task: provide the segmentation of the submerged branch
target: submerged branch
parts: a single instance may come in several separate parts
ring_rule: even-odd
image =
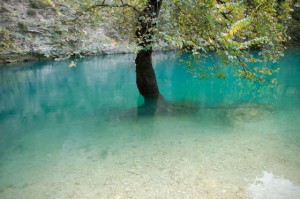
[[[243,70],[245,74],[246,77],[247,74],[247,70],[251,72],[251,71],[247,66],[240,58],[239,56],[236,56],[239,62],[242,67]]]
[[[263,82],[265,81],[264,78],[260,77],[257,76],[257,73],[253,72],[247,65],[247,64],[244,63],[239,56],[236,56],[240,64],[241,65],[244,72],[245,73],[244,76],[246,79],[251,79],[257,81]]]

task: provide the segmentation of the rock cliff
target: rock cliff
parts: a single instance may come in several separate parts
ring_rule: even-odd
[[[107,24],[101,23],[96,28],[89,25],[80,26],[76,27],[76,23],[68,23],[66,19],[72,15],[72,11],[67,8],[63,11],[58,13],[49,5],[36,0],[2,0],[0,7],[1,18],[0,21],[0,63],[7,63],[19,61],[25,61],[40,58],[58,58],[67,57],[75,55],[108,54],[135,52],[135,45],[128,42],[120,42],[113,39],[113,36],[108,36]],[[84,31],[79,32],[78,28],[84,28]]]

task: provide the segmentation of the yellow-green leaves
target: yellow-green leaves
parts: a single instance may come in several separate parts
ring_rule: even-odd
[[[51,0],[37,0],[40,1],[42,3],[47,4],[45,5],[50,5],[51,7],[55,7],[55,5],[53,1]]]
[[[220,12],[227,12],[227,13],[232,11],[234,9],[238,8],[242,5],[242,1],[234,2],[229,2],[231,1],[221,4],[217,4],[216,5],[215,4],[216,8],[218,8]]]
[[[236,42],[237,46],[238,49],[241,50],[249,49],[251,46],[258,45],[265,43],[269,40],[268,39],[267,37],[262,37],[258,38],[255,38],[251,40],[246,41],[241,43]]]
[[[230,38],[239,31],[246,27],[247,26],[251,23],[251,21],[250,17],[246,17],[248,18],[244,18],[240,20],[239,20],[233,24],[225,35],[226,38]]]
[[[55,7],[55,5],[52,0],[45,0],[51,7]]]
[[[10,30],[4,29],[0,27],[0,54],[7,50],[18,50],[14,42],[14,38],[12,36],[12,32],[8,31]]]

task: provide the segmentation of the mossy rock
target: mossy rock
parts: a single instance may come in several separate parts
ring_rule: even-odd
[[[256,122],[260,121],[264,119],[268,116],[271,115],[274,109],[274,106],[269,104],[265,104],[247,103],[244,103],[240,104],[235,107],[226,110],[226,115],[228,120],[232,122],[239,122],[237,121],[244,122]]]

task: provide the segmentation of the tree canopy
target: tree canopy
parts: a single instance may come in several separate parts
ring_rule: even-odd
[[[275,61],[283,54],[285,48],[283,44],[289,39],[287,33],[287,22],[290,17],[291,7],[291,0],[243,0],[239,1],[235,0],[168,0],[162,1],[161,11],[158,17],[154,19],[139,15],[147,5],[147,0],[85,0],[81,1],[75,0],[63,0],[55,2],[52,0],[41,0],[57,8],[58,12],[61,12],[62,5],[67,5],[70,9],[74,10],[74,20],[77,24],[90,22],[95,25],[102,20],[110,20],[113,28],[118,29],[119,37],[124,37],[130,40],[136,40],[138,44],[142,40],[133,33],[140,28],[139,20],[151,20],[155,25],[148,31],[150,44],[157,43],[157,44],[166,43],[181,50],[192,51],[195,56],[206,56],[208,51],[213,51],[222,57],[222,66],[234,66],[236,69],[236,74],[254,80],[264,81],[265,76],[272,74],[275,70],[264,68],[251,68],[247,63],[252,62]],[[216,74],[221,78],[223,74],[222,67],[218,64],[209,69],[212,74]],[[248,49],[260,49],[259,55],[254,56]],[[204,69],[197,72],[200,77],[205,77],[207,74]]]
[[[208,76],[227,77],[223,67],[230,66],[234,69],[236,75],[243,76],[249,79],[259,81],[264,81],[266,76],[270,75],[277,70],[264,67],[260,68],[247,64],[253,62],[277,61],[282,55],[285,49],[284,44],[289,38],[287,34],[287,26],[292,10],[290,7],[292,0],[155,0],[156,4],[161,4],[160,11],[157,16],[146,15],[142,14],[152,0],[38,0],[39,3],[45,4],[53,8],[60,17],[62,23],[68,24],[72,24],[73,28],[61,32],[57,39],[66,40],[70,40],[84,37],[85,27],[87,24],[97,27],[101,21],[105,21],[110,24],[108,29],[119,37],[131,42],[136,42],[140,48],[145,48],[148,46],[143,46],[146,42],[151,48],[153,44],[161,45],[160,44],[168,45],[182,51],[189,51],[193,53],[195,60],[202,56],[206,57],[212,51],[222,57],[222,61],[207,68],[198,62],[198,68],[190,67],[191,71],[196,75],[203,78]],[[148,28],[145,34],[137,34],[142,28],[142,23],[146,24]],[[259,53],[255,54],[251,53],[248,49],[259,49]],[[7,38],[7,45],[11,46],[11,41]]]

